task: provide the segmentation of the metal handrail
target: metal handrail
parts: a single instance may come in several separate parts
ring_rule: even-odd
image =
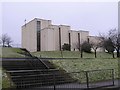
[[[8,71],[5,72],[25,72],[38,71],[60,71],[57,69],[44,69],[42,70],[20,70]]]
[[[35,56],[34,57],[38,60],[48,69],[49,69],[49,65],[48,67],[47,64],[45,64],[42,60]]]
[[[89,72],[100,71],[107,70],[111,70],[111,71],[115,69],[99,69],[97,70],[83,70],[76,72],[68,72],[71,73],[78,73],[85,72]]]
[[[48,66],[41,60],[37,57],[32,55],[31,54],[28,50],[25,49],[27,53],[28,53],[31,58],[35,59],[35,58],[40,62],[48,69],[49,69],[49,66]],[[31,65],[37,69],[33,64]],[[31,62],[30,61],[30,63],[31,63]]]

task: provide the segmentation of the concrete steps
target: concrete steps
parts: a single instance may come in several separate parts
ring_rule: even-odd
[[[56,84],[62,84],[67,83],[74,82],[74,81],[69,75],[64,72],[66,71],[60,70],[56,70],[55,66],[52,64],[47,60],[41,61],[43,60],[38,59],[38,58],[31,55],[30,52],[29,52],[25,49],[20,49],[24,51],[24,53],[20,53],[28,56],[31,58],[22,58],[16,59],[18,58],[11,59],[13,58],[9,59],[3,59],[2,62],[3,68],[7,70],[7,74],[8,72],[13,82],[16,86],[18,88],[28,88],[37,87],[48,86]]]
[[[55,69],[54,65],[52,66],[49,61],[47,64],[50,64],[51,68],[50,66],[49,70],[43,63],[43,62],[38,61],[37,59],[31,59],[24,61],[26,60],[22,60],[18,59],[20,60],[11,60],[3,61],[3,66],[7,71],[11,77],[12,81],[13,81],[17,88],[24,88],[37,87],[48,86],[56,84],[61,84],[74,82],[74,81],[69,75],[65,73],[65,71]],[[47,60],[46,62],[44,62],[46,64]]]

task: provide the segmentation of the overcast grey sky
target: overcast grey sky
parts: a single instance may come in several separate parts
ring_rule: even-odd
[[[25,18],[27,21],[27,22],[37,17],[38,18],[47,19],[52,20],[52,24],[66,24],[71,26],[71,29],[76,30],[86,30],[90,32],[90,35],[97,35],[100,33],[98,32],[107,33],[110,29],[117,28],[118,28],[118,3],[116,2],[73,2],[65,2],[61,3],[49,2],[51,3],[45,2],[47,3],[37,2],[33,3],[27,2],[17,2],[19,3],[11,2],[4,2],[6,3],[2,3],[2,21],[3,33],[6,33],[13,39],[14,43],[18,43],[21,44],[21,27],[24,23]]]

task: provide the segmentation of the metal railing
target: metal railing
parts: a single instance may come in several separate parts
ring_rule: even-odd
[[[100,69],[102,70],[97,70],[85,71],[86,75],[86,80],[87,88],[103,87],[106,86],[114,86],[114,69]]]
[[[33,68],[37,70],[39,68],[37,67],[36,66],[36,65],[32,63],[36,60],[40,62],[38,63],[42,63],[46,68],[46,69],[50,69],[49,68],[42,60],[35,56],[31,55],[31,54],[27,49],[23,48],[20,49],[25,51],[24,54],[25,56],[29,56],[30,58],[28,59],[34,59],[32,61],[28,60],[27,61]]]
[[[23,88],[30,87],[34,87],[45,88],[49,90],[49,88],[53,90],[55,90],[63,88],[68,88],[73,89],[78,88],[82,89],[97,88],[102,87],[113,86],[115,85],[114,80],[114,69],[105,69],[97,70],[85,71],[75,72],[65,73],[55,72],[60,70],[56,70],[52,69],[52,70],[49,71],[52,71],[53,72],[48,72],[49,70],[45,70],[41,71],[42,70],[34,70],[34,72],[38,72],[34,75],[30,75],[24,76],[26,75],[21,76],[17,76],[18,79],[19,77],[18,81],[19,83],[19,80],[21,80],[21,83],[17,84],[20,86],[17,86]],[[28,70],[30,71],[25,70],[24,72],[30,72],[33,70]],[[29,81],[29,79],[34,79],[31,81]],[[21,78],[22,78],[24,79],[20,79]],[[38,73],[39,72],[41,73]],[[42,73],[43,72],[45,73]]]

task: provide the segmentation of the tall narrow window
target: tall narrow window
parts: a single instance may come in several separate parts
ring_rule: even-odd
[[[40,33],[41,35],[40,30],[40,21],[37,21],[37,51],[41,51],[41,39],[40,38],[41,36]]]
[[[70,48],[69,46],[70,49],[69,50],[71,51],[71,37],[69,32],[69,42]]]
[[[61,30],[59,26],[59,46],[61,52]]]
[[[80,50],[80,33],[78,33],[78,40],[79,52]]]
[[[88,39],[88,44],[89,42],[89,37]]]

